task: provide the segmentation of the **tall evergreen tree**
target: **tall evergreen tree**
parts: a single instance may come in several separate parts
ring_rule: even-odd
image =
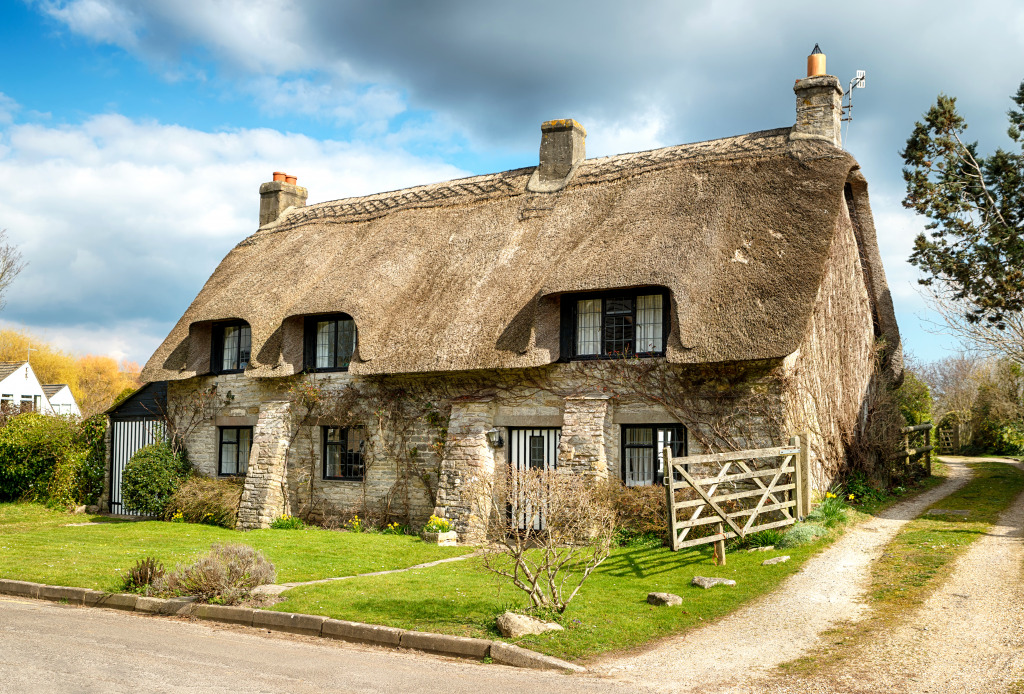
[[[919,282],[936,288],[965,308],[968,322],[984,322],[1003,329],[1007,316],[1024,312],[1024,128],[1024,81],[1012,99],[1017,108],[1008,111],[1010,139],[1022,149],[1019,153],[998,149],[988,157],[978,155],[976,142],[964,143],[963,135],[968,123],[956,112],[956,99],[942,94],[916,126],[902,153],[907,194],[902,204],[931,219],[926,228],[931,232],[919,234],[909,261],[927,274]]]

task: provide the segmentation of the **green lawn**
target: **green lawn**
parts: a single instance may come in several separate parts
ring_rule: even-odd
[[[687,629],[732,611],[741,604],[773,589],[787,576],[797,571],[806,559],[827,541],[792,549],[749,553],[741,550],[727,554],[727,567],[713,566],[710,549],[673,552],[664,548],[618,548],[594,573],[563,615],[558,617],[566,632],[517,639],[517,644],[555,656],[578,660],[608,651],[625,649]],[[325,615],[330,617],[417,630],[486,638],[502,638],[495,629],[495,617],[507,609],[523,609],[528,603],[515,588],[497,581],[476,558],[417,571],[293,589],[284,594],[285,600],[271,609]],[[658,608],[646,604],[647,593],[656,591],[676,593],[685,599],[681,608]],[[727,577],[737,581],[737,586],[706,590],[689,585],[695,575]],[[787,563],[761,567],[761,561],[786,553],[793,558]]]
[[[312,528],[301,530],[263,530],[244,533],[211,526],[153,521],[118,522],[103,518],[55,512],[37,504],[0,503],[0,577],[104,590],[119,590],[118,571],[131,567],[139,559],[152,555],[170,568],[208,550],[211,544],[219,542],[244,543],[263,551],[276,567],[279,582],[300,581],[406,567],[469,552],[468,548],[439,547],[427,544],[415,537],[336,532]],[[100,525],[65,527],[70,523],[81,523],[90,521],[105,521]]]

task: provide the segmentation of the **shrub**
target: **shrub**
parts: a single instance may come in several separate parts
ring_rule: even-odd
[[[190,467],[185,457],[175,454],[166,442],[160,442],[139,449],[128,462],[123,473],[122,491],[124,506],[135,512],[153,516],[163,517],[171,499],[190,472]]]
[[[305,528],[305,525],[301,518],[285,514],[277,518],[271,523],[270,528],[275,529],[292,530]]]
[[[213,479],[196,475],[187,478],[176,490],[165,507],[164,516],[166,520],[210,524],[234,530],[237,520],[237,513],[242,490],[242,481],[235,479]]]
[[[729,549],[747,549],[759,547],[778,546],[782,541],[784,534],[780,529],[774,528],[768,529],[749,534],[742,538],[735,538],[730,544]]]
[[[447,519],[432,515],[423,528],[423,532],[428,533],[442,533],[451,531],[451,522]]]
[[[261,585],[270,584],[276,580],[276,572],[272,563],[267,560],[261,552],[243,544],[213,544],[209,553],[191,564],[178,566],[159,583],[158,590],[163,593],[196,596],[202,601],[230,605],[237,604],[250,596],[253,589]]]
[[[612,499],[616,520],[616,542],[621,546],[634,546],[633,542],[648,543],[651,537],[658,537],[662,543],[667,543],[668,538],[667,519],[665,508],[665,488],[659,485],[632,487],[627,487],[618,481],[610,482]]]
[[[833,527],[846,521],[847,515],[847,507],[843,497],[843,489],[837,485],[826,493],[825,498],[808,515],[808,520],[822,524],[827,527]]]
[[[151,556],[137,562],[135,566],[128,571],[123,578],[122,589],[127,592],[148,592],[152,585],[159,582],[165,575],[165,567]]]
[[[806,522],[800,523],[790,528],[776,545],[776,547],[783,548],[787,548],[794,547],[812,542],[827,534],[827,530],[822,526]]]
[[[105,418],[92,418],[79,423],[68,417],[60,417],[30,413],[25,413],[9,419],[0,431],[0,502],[23,499],[45,503],[50,507],[59,508],[95,502],[102,491],[104,471],[104,448]]]

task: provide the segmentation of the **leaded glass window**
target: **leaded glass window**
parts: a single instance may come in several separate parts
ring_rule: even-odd
[[[221,373],[227,373],[244,371],[248,366],[251,355],[251,330],[248,324],[240,322],[215,325],[214,336],[214,345],[215,351],[214,360],[215,368]]]
[[[572,318],[574,325],[572,335],[571,356],[577,358],[609,358],[635,356],[656,356],[664,354],[667,330],[666,291],[637,290],[632,292],[614,293],[609,292],[596,296],[577,298],[573,304]]]
[[[622,425],[622,460],[623,482],[628,486],[644,486],[663,482],[665,468],[663,454],[665,446],[671,447],[675,457],[686,455],[686,435],[685,428],[678,424],[660,425]]]
[[[317,316],[306,319],[306,369],[312,371],[324,371],[347,370],[355,350],[356,340],[356,330],[354,320],[345,314],[339,314],[328,316]]]
[[[364,475],[364,455],[365,443],[363,427],[323,427],[323,478],[327,480],[362,480]]]
[[[220,432],[218,473],[222,476],[229,476],[246,475],[252,441],[252,427],[221,427]]]

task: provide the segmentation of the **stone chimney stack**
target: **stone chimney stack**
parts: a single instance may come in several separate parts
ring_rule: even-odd
[[[297,185],[297,178],[281,172],[274,172],[272,182],[263,183],[260,187],[260,202],[259,225],[262,226],[278,219],[285,210],[290,207],[301,207],[305,206],[308,194],[308,190]]]
[[[814,139],[828,141],[837,147],[841,147],[841,124],[843,91],[839,79],[826,73],[826,63],[825,56],[816,43],[814,50],[807,60],[808,73],[806,78],[797,80],[794,89],[796,96],[796,125],[789,139]]]
[[[531,179],[528,189],[540,192],[553,192],[561,189],[565,184],[574,167],[585,158],[585,145],[586,131],[579,123],[572,119],[560,119],[545,122],[541,124],[542,136],[540,148],[539,167]]]

